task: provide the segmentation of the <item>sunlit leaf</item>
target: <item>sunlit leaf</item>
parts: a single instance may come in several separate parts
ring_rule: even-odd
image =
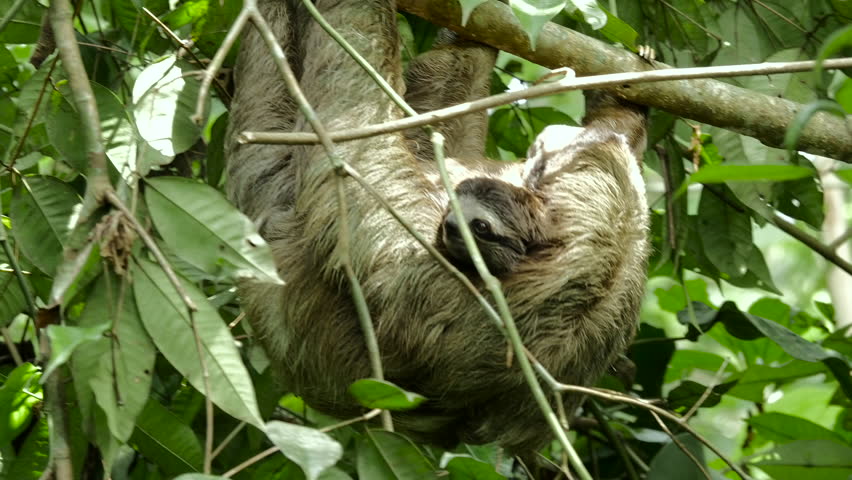
[[[308,480],[316,480],[324,470],[334,465],[342,456],[342,447],[338,442],[326,434],[313,428],[277,421],[273,421],[266,424],[265,430],[269,438],[281,451],[286,456],[301,467]]]
[[[166,157],[171,157],[188,149],[200,138],[201,128],[190,118],[194,113],[200,83],[195,75],[188,74],[195,69],[177,61],[173,55],[147,67],[137,78],[133,88],[134,116],[139,133],[152,147]]]
[[[566,4],[566,0],[509,0],[509,3],[514,13],[528,37],[532,48],[535,49],[536,39],[545,23],[546,23],[563,9]]]
[[[9,373],[0,389],[0,443],[6,444],[11,442],[28,427],[34,414],[33,408],[42,402],[42,394],[39,382],[41,371],[31,363],[24,363],[13,370]]]
[[[361,405],[373,409],[378,408],[392,410],[407,410],[415,408],[426,400],[426,398],[416,393],[406,391],[389,382],[373,379],[362,379],[355,382],[349,387],[349,391]]]

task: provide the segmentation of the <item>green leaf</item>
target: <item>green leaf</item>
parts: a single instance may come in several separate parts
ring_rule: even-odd
[[[180,256],[198,268],[217,276],[227,275],[233,278],[253,278],[264,282],[281,284],[270,249],[266,243],[257,233],[253,223],[225,199],[221,193],[208,185],[177,177],[159,177],[148,181],[150,188],[146,190],[145,198],[152,218],[158,231],[172,249]]]
[[[778,443],[786,443],[797,440],[830,440],[844,442],[843,437],[837,433],[801,417],[774,412],[770,412],[757,415],[747,419],[748,423],[762,436],[771,441]]]
[[[810,120],[817,112],[822,111],[835,115],[841,118],[846,118],[846,112],[838,103],[826,100],[817,100],[804,106],[796,115],[789,126],[785,135],[784,144],[786,148],[790,151],[794,150],[798,143],[799,138]]]
[[[63,249],[72,225],[74,213],[80,201],[75,191],[67,184],[52,177],[21,177],[21,182],[13,194],[9,212],[13,225],[12,232],[18,246],[27,258],[40,269],[49,275],[54,273],[62,257]]]
[[[53,373],[54,370],[68,361],[75,349],[85,344],[89,348],[87,344],[102,338],[105,331],[109,328],[109,324],[105,322],[101,319],[102,323],[88,327],[81,327],[58,325],[49,325],[47,328],[47,334],[50,340],[51,348],[51,354],[50,359],[46,367],[42,382]]]
[[[209,475],[197,473],[190,473],[188,474],[183,474],[178,476],[173,480],[225,480],[228,478],[215,475]]]
[[[281,451],[286,456],[301,467],[308,480],[316,480],[323,471],[332,466],[342,457],[343,451],[341,445],[335,440],[326,434],[315,429],[308,427],[276,421],[272,421],[266,424],[265,430],[268,437]]]
[[[24,363],[13,370],[7,377],[0,390],[0,445],[11,443],[15,439],[28,427],[33,416],[33,407],[42,402],[42,393],[39,381],[42,371],[30,363]]]
[[[477,6],[481,4],[486,2],[488,0],[460,0],[460,4],[462,9],[462,26],[466,25],[469,19],[471,14]]]
[[[566,0],[509,0],[509,3],[515,15],[529,38],[531,48],[534,50],[536,45],[536,38],[545,24],[565,7]]]
[[[358,444],[357,451],[357,470],[359,478],[375,480],[406,480],[437,479],[438,475],[435,469],[411,441],[401,435],[391,432],[368,429],[364,436]]]
[[[207,160],[206,179],[208,184],[214,188],[219,186],[222,179],[222,175],[225,170],[226,164],[224,149],[228,119],[228,113],[226,112],[218,117],[212,126],[210,135],[211,139],[208,146]]]
[[[752,463],[776,480],[824,480],[845,479],[852,475],[852,446],[828,440],[800,440],[778,446],[766,454],[764,459]]]
[[[147,67],[137,78],[133,88],[134,117],[141,136],[156,150],[166,157],[172,157],[189,149],[200,138],[201,128],[190,118],[194,114],[200,86],[197,76],[191,74],[195,69],[177,61],[176,56],[170,56]]]
[[[772,165],[762,164],[755,165],[723,163],[721,164],[704,166],[689,177],[689,183],[720,183],[732,181],[784,181],[812,177],[815,172],[807,167],[788,164],[776,164]]]
[[[18,314],[24,312],[27,308],[27,302],[16,274],[12,270],[11,264],[5,253],[4,249],[0,248],[0,326],[6,327]],[[0,224],[0,228],[6,229],[5,225]],[[13,251],[15,246],[10,245]],[[4,233],[0,231],[0,236]]]
[[[705,252],[708,258],[719,270],[728,274],[732,277],[741,277],[748,272],[748,264],[753,248],[750,217],[719,198],[717,194],[705,188],[702,193],[699,208],[698,229]]]
[[[156,463],[168,474],[174,475],[186,472],[198,471],[202,470],[203,452],[200,442],[191,428],[170,412],[156,400],[150,398],[138,418],[136,427],[130,441],[147,459]]]
[[[209,374],[210,400],[227,413],[252,425],[260,427],[264,424],[260,418],[252,384],[230,332],[217,312],[207,301],[205,296],[190,284],[182,281],[183,287],[198,309],[191,315],[165,274],[157,264],[141,259],[136,259],[133,269],[135,299],[143,324],[156,345],[166,358],[199,392],[206,394],[205,382],[192,326],[194,322],[201,346],[201,352]]]
[[[499,480],[507,478],[497,473],[494,466],[466,455],[454,455],[449,453],[444,455],[451,457],[444,468],[448,471],[450,480]]]
[[[667,399],[668,406],[673,410],[687,410],[693,407],[709,388],[699,383],[689,380],[685,380],[668,394]],[[701,404],[699,408],[708,408],[718,405],[723,395],[734,386],[737,382],[728,382],[713,387],[710,392]]]
[[[706,480],[706,478],[698,467],[683,452],[676,444],[670,442],[659,451],[650,464],[647,480],[668,480],[672,479],[685,480]],[[677,438],[706,469],[706,465],[702,444],[690,434],[678,434]]]
[[[406,391],[388,381],[372,379],[362,379],[350,384],[349,391],[360,404],[368,408],[374,409],[378,408],[382,409],[403,411],[415,408],[425,401],[427,398],[415,393]]]
[[[73,104],[67,82],[59,86],[64,88],[47,93],[45,97],[46,107],[45,125],[48,137],[52,144],[62,154],[61,158],[79,172],[85,172],[88,164],[87,147],[83,128],[80,128],[81,120]],[[63,96],[62,91],[69,92],[68,100]]]
[[[91,393],[106,417],[108,427],[112,436],[125,443],[133,432],[136,419],[147,402],[156,355],[156,350],[142,324],[133,299],[128,290],[126,299],[119,300],[116,293],[122,290],[118,279],[112,275],[104,275],[91,291],[79,320],[82,326],[96,325],[106,320],[112,324],[115,336],[99,338],[84,348],[77,349],[72,356],[71,369],[79,395],[82,389]],[[122,305],[122,311],[116,311],[118,305]]]
[[[38,40],[41,28],[41,19],[43,18],[46,8],[38,2],[24,1],[22,6],[9,24],[6,25],[0,32],[0,43],[7,44],[30,44],[34,43]],[[15,0],[0,0],[0,17],[5,16],[15,2]]]
[[[852,168],[843,168],[833,171],[839,178],[848,183],[852,185]]]

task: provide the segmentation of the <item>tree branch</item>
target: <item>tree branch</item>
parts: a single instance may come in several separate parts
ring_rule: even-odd
[[[627,50],[617,48],[553,23],[546,24],[538,38],[535,51],[530,47],[528,38],[508,6],[494,0],[489,0],[477,7],[466,26],[461,25],[461,9],[457,0],[397,0],[399,8],[475,40],[495,47],[549,68],[570,67],[580,76],[594,75],[624,71],[643,71],[651,68],[646,62]],[[797,103],[712,80],[707,79],[639,85],[615,89],[616,93],[631,101],[661,109],[676,115],[730,130],[756,138],[768,146],[783,148],[785,132],[796,114],[803,106]],[[852,133],[843,119],[821,112],[811,119],[799,140],[799,149],[849,162],[852,161]],[[664,64],[657,63],[658,67],[667,68]]]
[[[707,67],[679,68],[596,75],[579,78],[568,77],[556,82],[537,85],[526,89],[507,92],[393,121],[357,128],[331,132],[332,141],[338,142],[358,139],[433,124],[472,113],[513,103],[519,101],[581,89],[614,88],[621,92],[640,84],[663,81],[714,78],[810,71],[815,67],[816,61],[798,61]],[[304,132],[287,133],[279,132],[259,132],[249,131],[240,133],[239,142],[246,143],[292,144],[316,144],[320,141],[315,134]],[[824,69],[852,67],[852,58],[826,60],[823,64]]]

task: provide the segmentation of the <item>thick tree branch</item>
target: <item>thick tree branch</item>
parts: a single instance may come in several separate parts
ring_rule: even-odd
[[[476,40],[550,68],[570,67],[580,76],[647,70],[652,68],[636,55],[552,23],[546,24],[537,40],[537,47],[532,51],[527,37],[508,6],[494,0],[490,0],[478,6],[465,27],[460,24],[461,10],[457,0],[398,0],[399,8]],[[614,89],[618,94],[629,100],[664,110],[673,114],[754,137],[769,146],[783,148],[785,132],[795,115],[803,106],[797,103],[737,87],[714,80],[697,79],[637,85]],[[850,162],[852,158],[852,133],[843,119],[821,112],[813,116],[801,135],[798,149]],[[657,63],[658,68],[667,68],[662,64]]]

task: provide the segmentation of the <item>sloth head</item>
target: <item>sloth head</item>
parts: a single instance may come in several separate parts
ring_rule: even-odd
[[[542,202],[540,198],[528,190],[494,178],[478,177],[462,181],[456,188],[463,216],[471,231],[489,271],[496,275],[509,273],[529,254],[542,244],[541,223]],[[458,219],[451,209],[447,208],[438,235],[438,242],[443,246],[451,261],[460,267],[471,267],[472,263],[460,232]]]

